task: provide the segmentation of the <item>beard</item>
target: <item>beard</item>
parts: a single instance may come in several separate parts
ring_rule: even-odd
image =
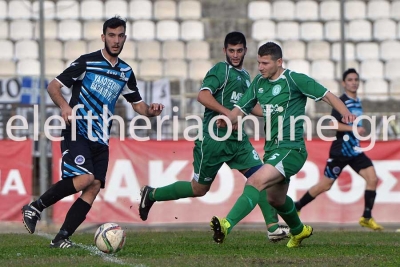
[[[122,52],[123,46],[122,44],[120,47],[120,48],[119,52],[115,53],[111,52],[111,50],[107,44],[106,42],[105,45],[105,49],[110,56],[114,57],[118,57],[118,55]]]
[[[243,64],[244,59],[244,55],[243,57],[237,66],[235,66],[227,55],[226,56],[226,60],[228,63],[229,64],[234,67],[237,68],[241,68]]]

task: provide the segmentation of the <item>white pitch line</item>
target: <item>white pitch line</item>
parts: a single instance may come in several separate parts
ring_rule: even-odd
[[[72,243],[75,245],[88,251],[92,254],[99,256],[105,261],[111,262],[117,264],[130,266],[135,267],[146,267],[146,266],[142,264],[136,265],[129,264],[120,259],[117,258],[108,254],[102,252],[96,247],[92,245],[91,246],[78,243]],[[49,234],[45,233],[38,233],[37,235],[47,238],[47,239],[52,240],[53,238],[53,236]]]

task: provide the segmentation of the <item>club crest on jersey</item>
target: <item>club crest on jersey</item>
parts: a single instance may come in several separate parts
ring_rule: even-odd
[[[340,167],[336,166],[332,169],[332,170],[335,175],[336,173],[336,175],[340,173],[341,169]]]
[[[76,163],[74,164],[80,165],[84,164],[85,160],[85,157],[81,155],[77,155],[79,156],[76,156],[74,162]]]
[[[281,90],[281,86],[279,85],[275,85],[272,89],[272,95],[275,96],[279,94]]]
[[[241,77],[239,75],[237,78],[238,81],[241,81]]]
[[[120,75],[120,79],[123,80],[125,80],[125,73],[121,71]]]

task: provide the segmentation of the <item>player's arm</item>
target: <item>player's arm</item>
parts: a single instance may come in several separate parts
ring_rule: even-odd
[[[236,124],[238,122],[238,118],[241,117],[243,117],[245,115],[243,111],[238,107],[234,107],[228,114],[227,116],[232,123],[232,124]]]
[[[251,114],[256,115],[254,116],[262,117],[264,116],[263,111],[260,104],[258,103],[257,103],[251,112]]]
[[[349,123],[353,122],[355,120],[356,116],[350,112],[342,101],[335,95],[328,91],[322,99],[322,100],[330,105],[337,111],[342,115],[342,122],[346,124]]]
[[[337,110],[333,109],[332,110],[331,116],[334,118],[330,123],[329,122],[330,126],[336,126],[336,131],[347,132],[351,132],[353,131],[353,127],[351,123],[350,125],[348,124],[342,123],[341,120],[342,116],[341,115]],[[359,135],[364,135],[366,131],[364,127],[360,126],[357,127],[357,133],[358,131]]]
[[[159,103],[152,103],[149,105],[148,105],[143,101],[139,101],[141,102],[131,103],[131,104],[133,108],[138,114],[149,117],[159,116],[164,108],[164,105],[163,105]]]
[[[199,102],[204,106],[207,108],[219,113],[219,114],[227,116],[230,110],[225,107],[222,105],[215,99],[210,90],[205,89],[201,89],[201,90],[198,95],[197,100]]]
[[[61,115],[68,126],[69,124],[69,117],[72,116],[72,109],[67,102],[63,96],[61,90],[63,86],[70,88],[74,83],[74,82],[83,78],[86,68],[86,63],[84,59],[80,57],[70,64],[71,65],[67,68],[59,75],[49,83],[47,90],[52,101],[59,107],[61,111]]]
[[[121,93],[124,98],[129,102],[130,102],[132,107],[138,114],[149,117],[159,116],[164,108],[164,105],[160,103],[153,103],[149,105],[143,101],[142,97],[141,96],[137,87],[137,82],[134,74],[132,70],[132,73],[130,73],[129,79],[127,83],[124,87]]]

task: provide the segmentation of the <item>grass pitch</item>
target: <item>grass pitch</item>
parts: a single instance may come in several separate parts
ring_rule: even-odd
[[[123,250],[114,255],[103,254],[93,244],[93,233],[78,233],[71,238],[74,243],[79,244],[77,248],[64,250],[60,249],[52,249],[48,247],[52,236],[44,234],[39,235],[19,234],[0,234],[0,266],[134,266],[138,267],[201,266],[230,266],[363,266],[400,266],[400,233],[380,232],[316,231],[310,238],[303,241],[302,247],[293,249],[286,248],[286,240],[274,244],[268,241],[264,232],[244,231],[237,230],[232,232],[223,244],[219,245],[212,242],[212,231],[176,231],[164,232],[142,231],[127,231],[127,240]]]

